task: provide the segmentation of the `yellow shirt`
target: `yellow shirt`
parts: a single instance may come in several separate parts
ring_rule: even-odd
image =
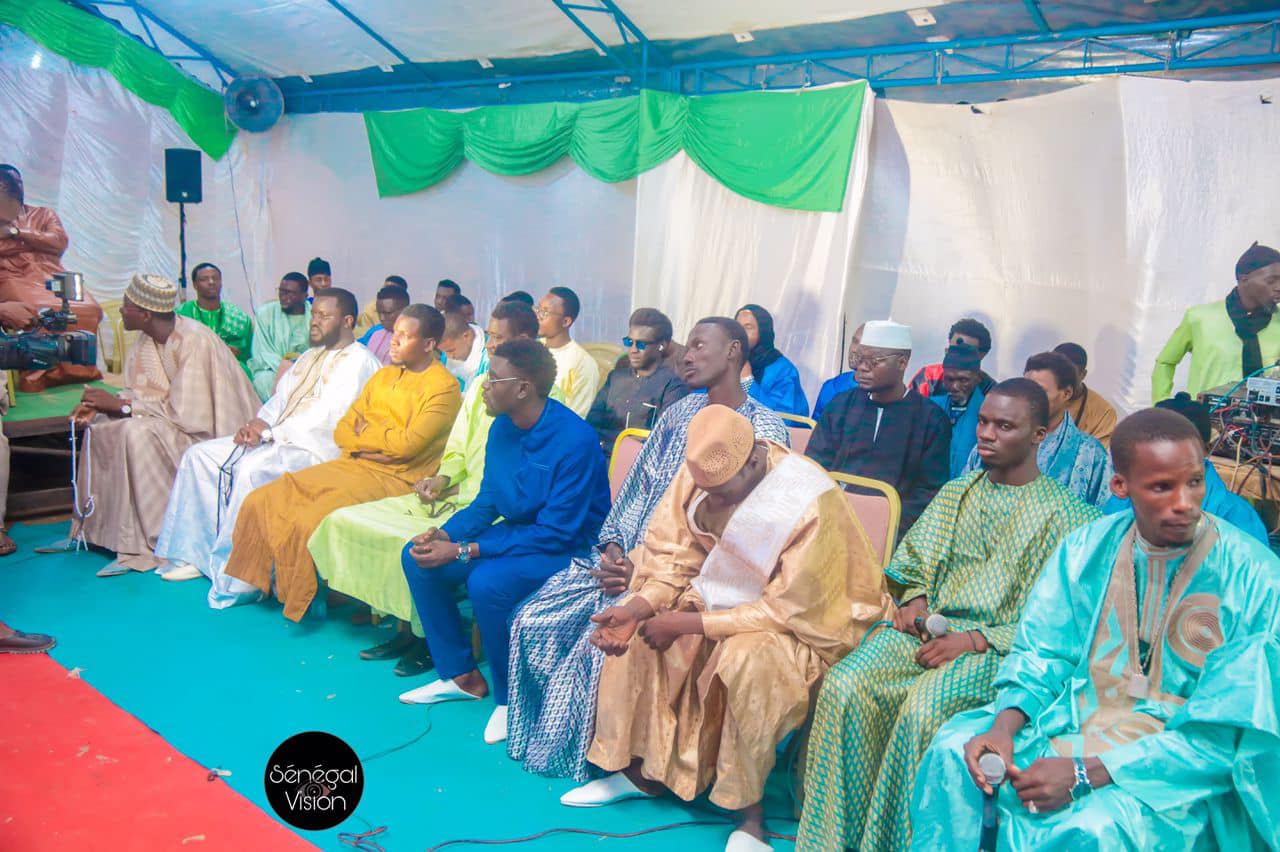
[[[557,372],[555,386],[559,388],[564,398],[564,404],[585,420],[601,384],[599,365],[587,350],[575,341],[571,341],[566,345],[556,349],[549,349],[556,362]]]

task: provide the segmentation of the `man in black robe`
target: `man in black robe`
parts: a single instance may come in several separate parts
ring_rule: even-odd
[[[846,473],[884,481],[893,486],[901,498],[902,510],[899,533],[904,535],[949,477],[951,425],[943,410],[903,382],[911,351],[910,329],[892,321],[870,321],[865,324],[861,345],[852,353],[857,386],[835,397],[824,410],[805,453],[829,471]]]

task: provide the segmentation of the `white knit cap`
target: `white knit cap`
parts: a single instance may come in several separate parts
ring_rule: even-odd
[[[861,346],[897,350],[912,350],[911,332],[908,326],[897,323],[890,320],[878,321],[873,320],[865,323],[861,341]]]

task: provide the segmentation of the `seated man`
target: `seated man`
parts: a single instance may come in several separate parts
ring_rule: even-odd
[[[1098,440],[1082,432],[1075,424],[1067,409],[1076,392],[1076,372],[1073,364],[1062,354],[1047,352],[1031,356],[1026,362],[1024,376],[1034,381],[1044,389],[1049,399],[1049,432],[1039,449],[1037,463],[1043,473],[1057,481],[1085,503],[1102,507],[1110,497],[1108,486],[1112,472],[1107,451]],[[975,447],[963,472],[972,472],[981,466],[982,460]]]
[[[72,417],[88,425],[76,480],[83,499],[93,498],[92,509],[77,526],[85,541],[116,552],[118,558],[97,573],[101,577],[154,569],[162,562],[154,553],[170,491],[182,455],[192,444],[232,433],[251,418],[258,405],[251,384],[232,353],[214,333],[199,322],[174,315],[178,287],[159,275],[135,275],[123,294],[121,315],[125,331],[140,331],[123,364],[124,391],[117,397],[98,387],[88,387]]]
[[[392,365],[380,369],[366,384],[358,399],[337,425],[333,438],[344,457],[283,476],[249,493],[234,525],[233,545],[225,573],[265,592],[273,591],[284,604],[284,616],[297,622],[305,613],[317,593],[316,570],[306,543],[323,518],[335,509],[393,495],[411,493],[415,482],[437,470],[447,434],[459,408],[462,398],[456,381],[441,365],[436,347],[443,328],[443,317],[427,305],[409,305],[397,321],[391,349]]]
[[[608,655],[601,675],[595,736],[587,759],[612,774],[567,793],[560,801],[568,806],[596,806],[668,789],[689,802],[710,786],[711,803],[736,813],[738,823],[727,849],[766,849],[761,801],[778,743],[805,722],[816,683],[892,606],[874,550],[843,493],[820,467],[779,444],[756,439],[750,421],[726,406],[709,405],[690,421],[686,462],[654,516],[642,546],[634,552],[636,565],[630,596],[591,619],[598,625],[591,641]]]
[[[943,362],[945,391],[929,398],[945,412],[952,426],[950,453],[950,474],[952,478],[960,476],[966,467],[970,452],[975,448],[977,441],[976,432],[979,412],[985,397],[984,392],[979,385],[981,381],[980,360],[977,350],[964,344],[956,344],[948,349]]]
[[[310,347],[281,378],[275,393],[253,418],[234,435],[195,444],[183,455],[156,548],[156,555],[169,561],[171,567],[160,572],[166,580],[187,580],[203,575],[213,582],[207,597],[211,607],[222,608],[260,597],[258,590],[224,574],[238,512],[248,493],[286,473],[336,459],[341,454],[334,440],[335,427],[380,365],[375,357],[352,337],[356,302],[351,292],[332,287],[318,296],[311,311]]]
[[[567,406],[581,417],[586,417],[595,399],[600,384],[599,365],[589,352],[570,337],[570,330],[578,318],[581,305],[578,297],[572,289],[565,287],[553,287],[537,306],[536,313],[539,319],[539,334],[555,359],[557,364],[556,385],[562,392]]]
[[[547,581],[517,612],[512,625],[511,693],[508,753],[533,774],[587,781],[592,771],[585,758],[594,733],[596,695],[604,655],[588,641],[595,628],[590,618],[607,608],[630,582],[633,566],[627,555],[642,543],[649,521],[684,462],[689,423],[706,405],[725,405],[750,420],[757,437],[786,445],[789,432],[777,414],[748,396],[739,379],[749,346],[744,328],[727,317],[710,317],[697,322],[690,334],[681,370],[692,393],[677,402],[659,418],[629,472],[600,531],[597,547],[584,559],[577,559]]]
[[[586,419],[596,430],[606,457],[611,454],[617,437],[623,430],[631,428],[651,430],[664,409],[687,394],[688,390],[676,373],[664,363],[666,347],[670,344],[672,333],[671,321],[657,309],[641,308],[631,314],[628,335],[622,342],[628,349],[628,363],[611,371],[597,395]]]
[[[437,310],[443,314],[448,310],[450,296],[461,296],[461,287],[455,282],[449,279],[442,279],[438,281],[433,298],[433,303]]]
[[[264,401],[272,396],[279,373],[288,368],[303,350],[308,348],[311,306],[307,297],[308,279],[301,272],[291,272],[282,277],[278,289],[278,301],[269,302],[260,307],[255,316],[252,355],[248,363],[253,385],[259,396]]]
[[[1239,529],[1269,546],[1269,537],[1267,528],[1256,510],[1244,498],[1229,490],[1210,459],[1205,457],[1205,496],[1201,505],[1202,511],[1234,525]],[[1156,408],[1172,410],[1185,417],[1195,425],[1207,449],[1211,440],[1211,418],[1209,408],[1201,403],[1192,401],[1186,392],[1180,392],[1173,399],[1157,402]],[[1113,494],[1103,508],[1104,515],[1117,514],[1131,509],[1130,499],[1117,497]]]
[[[990,351],[992,344],[990,331],[978,320],[971,318],[963,318],[952,325],[948,333],[947,347],[959,344],[971,346],[978,350],[980,360],[984,359]],[[912,378],[909,385],[914,388],[923,396],[929,397],[937,395],[945,391],[944,367],[942,363],[928,365],[920,369]],[[995,379],[981,371],[979,386],[984,394],[995,384]]]
[[[925,755],[911,808],[915,849],[977,849],[984,792],[991,792],[977,764],[988,751],[1002,758],[1010,780],[995,792],[1000,849],[1273,849],[1280,834],[1280,785],[1276,784],[1280,737],[1280,655],[1280,559],[1255,539],[1203,513],[1203,441],[1191,422],[1171,411],[1144,410],[1121,421],[1112,437],[1115,495],[1132,499],[1133,511],[1105,518],[1067,536],[1046,564],[1027,604],[1012,650],[999,671],[994,705],[957,716],[942,728]]]
[[[947,483],[898,548],[885,574],[906,589],[890,629],[879,630],[830,670],[819,695],[809,747],[804,808],[797,841],[803,849],[904,849],[911,839],[906,814],[918,761],[935,732],[952,714],[990,701],[994,674],[1010,647],[1023,604],[1045,559],[1068,532],[1100,516],[1036,468],[1036,452],[1047,431],[1048,404],[1044,391],[1027,379],[1012,379],[992,387],[979,413],[978,447],[987,468]],[[922,627],[931,612],[948,619],[951,631],[935,638]]]
[[[477,376],[487,371],[488,353],[483,329],[468,322],[464,314],[457,311],[451,311],[444,314],[445,320],[445,329],[441,344],[442,351],[446,354],[446,369],[457,378],[465,394]]]
[[[485,447],[493,417],[487,413],[483,401],[484,375],[468,386],[459,414],[451,426],[438,470],[414,484],[414,492],[337,509],[322,520],[307,545],[319,573],[331,589],[365,602],[379,612],[388,613],[401,620],[401,631],[390,640],[359,652],[364,660],[400,659],[394,672],[402,677],[422,674],[430,668],[425,643],[413,639],[423,635],[401,565],[401,555],[405,541],[447,521],[454,512],[471,504],[480,490],[485,462]],[[525,305],[506,303],[496,307],[490,320],[487,345],[491,351],[508,340],[536,338],[538,323],[533,311]],[[550,397],[557,399],[558,389]]]
[[[1077,344],[1068,342],[1059,344],[1053,351],[1063,355],[1076,366],[1078,377],[1078,392],[1071,401],[1068,410],[1077,426],[1084,432],[1098,439],[1104,446],[1108,446],[1117,421],[1116,411],[1113,405],[1093,389],[1088,388],[1084,381],[1087,374],[1088,355],[1084,348]]]
[[[331,265],[324,258],[316,257],[309,261],[307,269],[308,284],[314,296],[308,298],[308,303],[312,302],[315,295],[333,286]]]
[[[386,330],[389,335],[394,327],[394,321],[388,324],[380,324],[377,303],[379,297],[375,295],[375,299],[365,305],[358,316],[354,332],[359,342],[367,346],[372,333],[380,329]],[[410,304],[409,288],[406,280],[401,276],[392,274],[386,277],[379,292],[388,287],[394,287],[403,292],[405,299],[405,305]]]
[[[816,421],[820,421],[822,412],[833,399],[840,394],[853,389],[856,385],[855,373],[856,369],[856,357],[860,351],[861,339],[865,324],[857,326],[851,339],[848,354],[848,363],[849,369],[824,382],[820,390],[813,408],[812,419]]]
[[[487,442],[484,477],[477,498],[440,527],[429,529],[405,545],[402,563],[440,680],[400,696],[406,704],[485,698],[490,688],[477,666],[458,611],[455,589],[466,584],[492,676],[496,707],[485,729],[485,741],[492,744],[505,738],[506,728],[510,617],[516,606],[570,559],[587,555],[609,507],[608,478],[593,430],[561,403],[549,399],[557,364],[545,347],[536,341],[513,340],[495,348],[483,392],[486,411],[495,418]]]
[[[360,340],[384,367],[390,363],[389,351],[395,323],[401,313],[410,303],[407,291],[397,286],[388,284],[380,289],[376,295],[375,308],[379,323],[362,336]]]
[[[900,535],[906,532],[950,475],[951,423],[938,407],[902,382],[911,352],[910,329],[890,321],[867,321],[857,356],[856,376],[858,387],[836,397],[825,409],[805,452],[825,469],[884,481],[895,488],[901,499]]]
[[[180,305],[175,313],[197,321],[214,331],[227,345],[250,377],[248,362],[251,356],[253,325],[251,318],[240,308],[222,299],[222,273],[216,265],[205,262],[197,265],[192,273],[192,281],[197,297]]]

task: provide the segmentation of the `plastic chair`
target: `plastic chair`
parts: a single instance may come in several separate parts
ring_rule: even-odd
[[[125,331],[120,311],[122,306],[121,300],[111,300],[100,304],[105,320],[110,323],[111,335],[111,344],[109,348],[103,345],[103,338],[99,334],[99,347],[102,360],[109,373],[121,373],[129,346],[131,333]]]
[[[650,432],[649,430],[628,429],[621,432],[615,442],[611,456],[609,467],[609,480],[612,500],[616,500],[623,484]]]
[[[787,425],[790,438],[791,449],[800,454],[804,454],[813,431],[816,427],[816,422],[809,417],[781,412],[775,412]]]
[[[843,486],[853,486],[877,493],[868,494],[846,491],[846,497],[880,557],[882,567],[887,566],[892,557],[901,514],[900,497],[892,486],[882,481],[859,476],[829,471],[829,476]]]
[[[597,391],[603,386],[606,379],[616,366],[618,361],[627,351],[620,345],[606,342],[592,342],[581,344],[596,361],[599,367],[599,384]]]

